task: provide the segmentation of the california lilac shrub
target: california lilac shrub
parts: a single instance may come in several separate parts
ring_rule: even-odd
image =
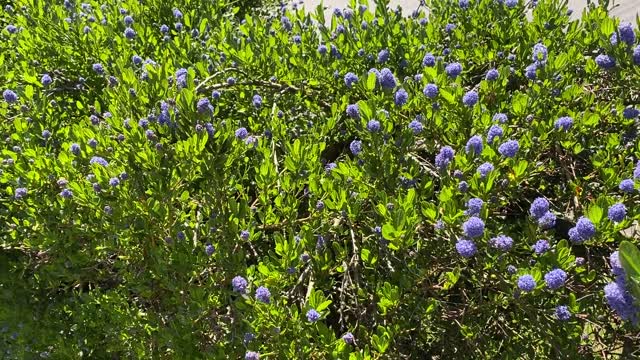
[[[561,1],[425,1],[416,9],[392,9],[383,1],[325,10],[304,8],[301,3],[206,1],[13,1],[2,12],[1,98],[0,203],[0,352],[3,358],[190,359],[625,359],[638,357],[638,300],[640,296],[640,254],[633,250],[638,241],[640,154],[637,138],[640,122],[640,47],[637,25],[609,18],[604,5],[592,5],[577,20]]]

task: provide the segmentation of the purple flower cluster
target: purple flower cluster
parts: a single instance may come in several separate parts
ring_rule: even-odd
[[[466,205],[467,209],[465,212],[466,215],[471,216],[479,216],[481,211],[484,204],[483,200],[478,198],[473,198],[468,201]]]
[[[518,141],[514,140],[508,140],[499,146],[498,151],[502,156],[511,158],[516,156],[517,153],[519,149],[519,145]]]
[[[478,155],[482,152],[483,146],[483,140],[481,136],[477,135],[475,135],[470,138],[467,143],[465,149],[468,154],[477,155]]]
[[[270,297],[271,295],[269,291],[266,287],[262,286],[261,286],[255,291],[255,296],[257,300],[263,303],[269,304],[270,302]]]
[[[490,239],[489,244],[491,246],[499,250],[504,251],[509,251],[512,247],[514,242],[512,238],[508,236],[504,235],[498,235],[498,236]]]
[[[566,272],[561,269],[554,269],[544,275],[544,279],[546,284],[549,289],[554,290],[559,288],[563,286],[566,281],[567,277]]]
[[[435,164],[438,169],[443,170],[446,168],[453,159],[455,155],[455,153],[453,149],[449,146],[444,146],[436,156],[435,159]]]
[[[571,117],[565,116],[566,117],[561,117],[557,119],[554,125],[555,129],[557,130],[561,130],[568,131],[573,125],[573,120]]]
[[[596,231],[595,225],[588,218],[584,217],[580,217],[577,222],[575,227],[572,227],[568,232],[570,240],[575,243],[581,243],[592,238],[595,235]]]
[[[535,280],[532,275],[526,274],[519,277],[517,283],[518,288],[523,291],[527,292],[531,292],[532,291],[536,288],[536,284]]]
[[[457,251],[460,256],[467,258],[472,257],[477,252],[477,248],[475,243],[471,240],[463,239],[459,239],[461,240],[458,240],[455,246]]]
[[[473,216],[463,223],[463,231],[465,236],[471,238],[481,237],[484,233],[485,225],[483,221],[479,217]]]
[[[637,304],[633,296],[629,291],[627,287],[627,283],[626,274],[621,265],[618,252],[616,251],[610,255],[610,261],[612,272],[615,276],[615,281],[607,284],[604,288],[605,299],[606,299],[609,306],[624,320],[630,320],[633,324],[638,324],[638,315],[640,312],[640,308]]]
[[[550,248],[549,242],[547,240],[541,239],[536,242],[532,247],[534,251],[537,255],[540,255],[548,251]]]

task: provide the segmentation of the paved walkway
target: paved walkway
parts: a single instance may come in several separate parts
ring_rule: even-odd
[[[614,0],[610,1],[615,5],[610,13],[614,16],[618,17],[624,21],[628,21],[635,25],[636,23],[636,17],[640,12],[640,0]],[[419,0],[390,0],[390,6],[393,10],[397,5],[401,6],[405,14],[410,14],[418,6]],[[327,9],[325,15],[328,19],[333,8],[337,7],[342,8],[346,7],[351,2],[348,0],[324,0],[324,5]],[[573,10],[573,18],[580,18],[582,11],[587,5],[587,0],[569,0],[569,8]],[[314,10],[321,0],[304,0],[305,7],[310,11]],[[373,3],[370,0],[370,5]]]

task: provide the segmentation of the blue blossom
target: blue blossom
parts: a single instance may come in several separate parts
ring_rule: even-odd
[[[561,117],[557,119],[554,125],[555,129],[558,130],[563,129],[561,130],[568,131],[573,125],[573,120],[571,117],[565,116],[566,117]]]
[[[326,45],[322,44],[320,44],[317,49],[320,54],[322,55],[326,55],[327,51],[327,49]]]
[[[479,216],[481,211],[484,204],[483,200],[479,198],[471,198],[467,203],[466,205],[467,209],[465,212],[466,215],[471,216]]]
[[[509,8],[513,8],[517,6],[518,4],[518,0],[505,0],[505,5]]]
[[[465,9],[467,9],[469,6],[469,0],[459,0],[459,4],[460,8]]]
[[[456,28],[456,25],[451,23],[448,23],[445,27],[445,32],[450,33]]]
[[[352,154],[357,156],[361,153],[362,149],[362,142],[358,140],[353,140],[350,145],[350,150],[352,153]]]
[[[434,83],[430,83],[426,85],[423,91],[424,95],[428,98],[432,99],[438,96],[438,92],[439,92],[437,85],[433,84]]]
[[[547,48],[544,44],[540,43],[536,43],[533,48],[533,53],[532,58],[535,64],[539,65],[543,65],[546,63],[548,56],[548,52]]]
[[[178,9],[177,8],[173,8],[172,10],[173,16],[177,19],[179,19],[183,17],[183,16],[182,12]]]
[[[608,55],[604,54],[599,54],[595,59],[596,64],[601,68],[605,70],[607,70],[611,69],[615,67],[616,63],[614,58]]]
[[[120,180],[116,177],[112,177],[109,181],[109,185],[113,187],[117,187],[120,183]]]
[[[248,136],[248,132],[246,128],[242,127],[240,128],[238,128],[235,132],[235,137],[239,139],[244,139]]]
[[[346,343],[351,345],[355,344],[355,340],[354,336],[351,332],[347,332],[346,334],[342,336],[342,340]]]
[[[538,219],[545,215],[549,210],[549,203],[545,198],[539,197],[534,200],[531,205],[530,208],[529,212],[531,216],[532,217],[537,220]]]
[[[463,99],[463,104],[467,106],[468,107],[472,107],[477,103],[479,98],[477,92],[473,90],[471,90],[464,94],[462,101]]]
[[[435,159],[435,164],[438,169],[443,170],[446,168],[453,159],[455,154],[454,150],[450,147],[448,146],[444,146],[436,156]]]
[[[469,186],[467,182],[465,181],[460,181],[460,183],[458,185],[458,190],[462,193],[466,193],[468,190]]]
[[[531,80],[535,80],[536,79],[536,75],[537,65],[534,63],[535,64],[531,64],[525,68],[525,75],[527,78]]]
[[[16,93],[14,91],[7,89],[3,91],[3,97],[6,102],[12,104],[10,103],[14,103],[18,101],[18,97]]]
[[[318,321],[320,318],[320,314],[314,309],[310,309],[306,314],[307,320],[312,323]]]
[[[374,133],[379,131],[380,129],[380,122],[374,119],[372,120],[370,120],[367,124],[367,130]]]
[[[103,158],[98,156],[95,156],[90,159],[90,164],[95,164],[100,165],[105,167],[110,165],[109,164],[108,161]]]
[[[519,289],[526,292],[529,292],[534,290],[536,286],[536,283],[533,277],[534,276],[528,275],[530,274],[526,274],[519,277],[517,283]]]
[[[516,273],[517,272],[517,268],[516,267],[512,265],[508,265],[506,269],[508,274],[511,274],[512,275]]]
[[[378,81],[382,87],[382,88],[387,89],[392,89],[396,87],[397,86],[397,82],[393,72],[387,68],[383,68],[379,73],[380,75],[378,79]]]
[[[636,65],[640,65],[640,45],[637,45],[634,49],[632,55],[632,59],[634,64]]]
[[[348,104],[346,110],[347,115],[353,119],[358,120],[360,119],[360,112],[358,104]]]
[[[128,15],[124,17],[123,21],[126,26],[130,26],[134,23],[134,19],[129,15]]]
[[[259,353],[254,351],[247,351],[245,355],[245,360],[259,360]]]
[[[632,193],[635,191],[635,187],[634,180],[630,179],[625,179],[620,182],[619,187],[620,190],[625,193]]]
[[[508,118],[506,114],[502,113],[497,113],[493,116],[492,120],[501,123],[506,123],[508,120]],[[501,136],[500,134],[499,136]]]
[[[504,235],[498,235],[498,236],[490,239],[489,244],[493,247],[499,250],[504,251],[509,251],[512,247],[514,242],[512,238],[508,236]]]
[[[403,89],[401,88],[396,91],[395,96],[395,104],[400,107],[406,104],[408,100],[408,93]]]
[[[68,199],[72,198],[73,197],[73,193],[71,189],[66,188],[62,190],[59,195],[63,198]]]
[[[461,240],[458,240],[455,246],[457,251],[460,256],[467,258],[471,257],[475,255],[477,251],[477,247],[475,243],[471,240],[463,239],[459,239]]]
[[[291,31],[293,26],[290,20],[287,16],[282,16],[281,19],[281,24],[282,28],[286,31]]]
[[[456,62],[448,64],[445,68],[445,71],[448,76],[452,78],[456,78],[459,74],[460,75],[463,69],[461,64],[457,62]]]
[[[269,304],[270,302],[270,295],[271,295],[269,291],[266,287],[260,286],[256,291],[255,296],[258,301]]]
[[[362,30],[366,30],[368,28],[368,24],[366,20],[362,20],[361,24],[361,28]]]
[[[240,238],[245,241],[249,239],[250,235],[250,232],[247,230],[242,230],[240,233]]]
[[[490,69],[486,74],[485,78],[489,81],[494,81],[498,79],[499,75],[499,74],[498,70],[494,69]]]
[[[380,63],[384,63],[388,61],[390,56],[390,53],[388,49],[383,49],[378,53],[377,62]]]
[[[633,26],[630,22],[621,22],[618,27],[618,31],[620,35],[620,39],[625,43],[630,46],[632,46],[635,42],[636,38]],[[616,34],[614,33],[614,35],[618,35]]]
[[[580,217],[577,222],[575,227],[574,227],[569,230],[569,237],[572,242],[577,243],[581,243],[591,238],[595,235],[596,231],[595,225],[586,217]]]
[[[487,143],[491,144],[496,137],[502,137],[503,135],[503,130],[500,126],[496,125],[492,125],[489,130],[487,136]]]
[[[543,239],[536,241],[532,248],[537,255],[540,255],[546,252],[550,249],[550,245],[548,241]]]
[[[135,38],[136,34],[136,32],[131,28],[126,28],[124,32],[124,34],[126,38],[131,40],[131,39]]]
[[[41,79],[41,83],[43,86],[47,86],[51,84],[53,81],[50,75],[48,74],[44,74]]]
[[[626,288],[623,279],[607,284],[604,288],[605,299],[606,299],[609,306],[624,320],[629,320],[636,324],[638,320],[638,314],[639,308],[636,304],[634,298]]]
[[[332,45],[331,43],[330,48],[331,55],[339,59],[342,57],[342,56],[337,47],[333,44]]]
[[[421,122],[417,120],[413,119],[409,124],[408,127],[414,133],[412,134],[416,135],[423,131],[423,126]]]
[[[609,259],[609,263],[611,267],[611,272],[617,277],[624,277],[626,274],[619,257],[619,251],[615,251],[610,255]]]
[[[233,278],[231,284],[232,282],[233,291],[245,294],[247,289],[248,284],[247,280],[240,276],[237,276]]]
[[[44,139],[48,139],[51,135],[51,132],[48,130],[46,129],[42,131],[42,134],[41,134]]]
[[[473,216],[463,223],[463,231],[466,237],[473,238],[479,237],[483,235],[485,226],[484,222],[480,218]]]
[[[435,56],[431,53],[427,53],[423,58],[422,63],[423,67],[431,67],[435,66],[436,62],[436,60]]]
[[[21,187],[17,188],[16,188],[14,192],[14,198],[16,199],[20,199],[24,198],[27,194],[28,193],[27,188]]]
[[[133,55],[132,57],[132,61],[134,65],[138,66],[142,64],[143,60],[140,56],[136,55]]]
[[[483,140],[481,136],[477,135],[475,135],[470,138],[467,143],[465,148],[467,153],[469,154],[469,153],[473,155],[478,155],[482,152],[483,146]]]
[[[623,110],[623,117],[626,119],[633,119],[639,116],[640,114],[640,110],[637,109],[632,107],[628,107]]]
[[[637,163],[633,173],[633,178],[636,179],[640,179],[640,161],[639,159]]]
[[[567,306],[561,305],[556,307],[555,312],[555,316],[558,320],[562,321],[566,321],[570,319],[571,317],[571,313],[568,308]]]
[[[198,100],[197,105],[197,112],[201,114],[210,113],[213,111],[213,107],[210,103],[209,99],[207,98],[202,98]]]
[[[498,151],[502,156],[512,158],[510,157],[515,157],[519,149],[519,146],[518,141],[514,140],[509,140],[499,146]]]
[[[485,162],[478,167],[477,171],[480,175],[481,178],[485,178],[489,175],[488,174],[494,170],[494,166],[490,163],[489,162]]]
[[[613,205],[608,208],[608,218],[612,221],[618,223],[622,221],[623,221],[626,216],[627,211],[625,205],[621,203],[618,203]]]
[[[236,84],[236,79],[233,77],[228,77],[226,81],[227,81],[227,84],[232,85]],[[185,77],[186,75],[186,69],[181,69],[184,70],[185,70]]]
[[[70,145],[70,152],[74,154],[75,155],[79,155],[81,150],[80,146],[76,143],[74,143]]]
[[[162,24],[160,27],[160,29],[161,33],[165,34],[169,32],[169,28],[166,24]]]
[[[358,76],[351,72],[349,72],[345,75],[344,79],[345,85],[349,88],[351,88],[353,84],[357,83],[359,79],[358,80]]]
[[[566,282],[567,276],[566,272],[561,269],[554,269],[544,275],[544,279],[548,289],[554,290],[564,286],[565,282]]]
[[[258,94],[256,94],[253,96],[252,103],[254,107],[259,109],[262,105],[262,97]]]

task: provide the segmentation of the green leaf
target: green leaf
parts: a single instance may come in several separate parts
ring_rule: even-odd
[[[619,251],[619,258],[622,265],[628,277],[633,278],[640,278],[640,252],[636,246],[630,242],[625,240],[620,244]]]
[[[602,219],[603,215],[603,209],[597,205],[593,204],[595,205],[590,206],[586,214],[589,219],[595,224],[599,224]]]
[[[367,89],[369,90],[374,90],[377,82],[377,78],[376,75],[372,72],[373,73],[369,73],[367,79]]]

